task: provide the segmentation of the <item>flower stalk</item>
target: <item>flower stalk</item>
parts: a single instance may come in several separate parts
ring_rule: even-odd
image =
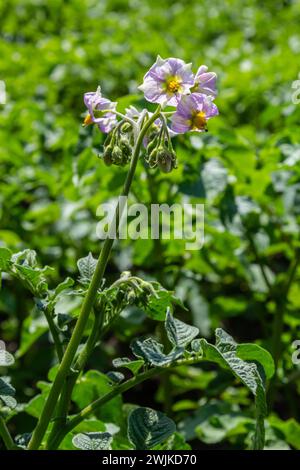
[[[61,393],[66,378],[69,373],[86,325],[94,303],[97,291],[103,278],[114,240],[108,235],[104,243],[89,287],[82,305],[82,308],[69,343],[63,357],[40,418],[31,438],[28,449],[33,450],[38,449],[42,442],[50,421],[52,418],[57,401]],[[141,129],[136,141],[134,148],[130,167],[126,178],[121,196],[127,197],[131,186],[136,169],[144,136],[151,125],[159,115],[161,110],[159,105],[156,111]],[[119,226],[122,208],[118,202],[115,212],[113,222],[111,227]]]

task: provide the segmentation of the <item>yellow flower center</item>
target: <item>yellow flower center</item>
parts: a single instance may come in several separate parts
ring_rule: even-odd
[[[93,123],[93,122],[92,118],[90,114],[88,114],[85,118],[83,124],[83,126],[87,126]]]
[[[172,78],[168,79],[166,87],[167,87],[167,91],[170,93],[174,93],[178,92],[181,86],[181,84],[177,77],[170,77]]]
[[[192,121],[192,127],[195,129],[201,129],[201,130],[206,128],[207,119],[206,118],[205,112],[201,111],[202,112],[198,112],[193,116]]]

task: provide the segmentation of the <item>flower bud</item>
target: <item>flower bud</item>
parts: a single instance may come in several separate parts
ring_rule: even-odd
[[[117,165],[122,165],[123,163],[123,153],[119,146],[114,146],[113,150],[112,151],[112,163],[116,164]]]
[[[132,149],[127,139],[122,138],[119,142],[119,146],[123,154],[123,158],[124,157],[128,159],[129,159],[132,153]]]
[[[176,168],[176,157],[175,153],[165,148],[160,147],[157,154],[157,162],[159,169],[165,173],[168,173],[172,171],[172,169]]]
[[[112,155],[113,147],[114,146],[110,145],[104,148],[103,159],[104,163],[108,166],[109,166],[113,163],[112,159]]]

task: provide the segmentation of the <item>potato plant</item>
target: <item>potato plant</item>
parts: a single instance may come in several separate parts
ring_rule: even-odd
[[[0,450],[155,450],[190,451],[206,449],[246,450],[300,449],[299,374],[299,142],[299,72],[293,56],[299,51],[298,2],[276,2],[264,5],[252,0],[242,13],[238,2],[168,2],[165,9],[161,2],[77,1],[38,2],[11,0],[0,5],[1,38],[0,97],[1,104],[0,151]],[[187,242],[180,227],[191,212],[189,231],[199,222],[191,207],[203,207],[200,244]],[[152,209],[159,205],[174,214],[169,220],[174,237],[166,236],[165,219],[159,220],[164,228],[157,237]],[[178,208],[189,208],[182,220]],[[130,231],[124,236],[124,216]],[[289,23],[289,36],[283,26]]]

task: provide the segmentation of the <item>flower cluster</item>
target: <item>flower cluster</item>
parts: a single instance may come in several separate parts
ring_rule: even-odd
[[[117,103],[112,102],[102,96],[100,87],[94,92],[85,93],[84,102],[88,110],[83,125],[87,125],[93,123],[97,124],[100,130],[108,135],[104,145],[104,152],[103,157],[106,164],[124,165],[129,162],[138,136],[143,127],[147,126],[143,141],[146,152],[146,160],[151,168],[159,167],[163,171],[168,172],[176,167],[176,157],[170,137],[192,131],[202,132],[207,131],[207,121],[218,114],[218,109],[213,101],[217,95],[216,86],[216,73],[208,71],[206,66],[202,65],[194,76],[191,66],[180,59],[174,58],[163,59],[158,56],[157,60],[145,75],[142,84],[139,88],[144,94],[146,100],[159,105],[159,110],[155,116],[146,109],[139,111],[133,106],[127,109],[125,114],[119,113],[116,109]],[[166,106],[176,108],[169,111],[163,111]]]

